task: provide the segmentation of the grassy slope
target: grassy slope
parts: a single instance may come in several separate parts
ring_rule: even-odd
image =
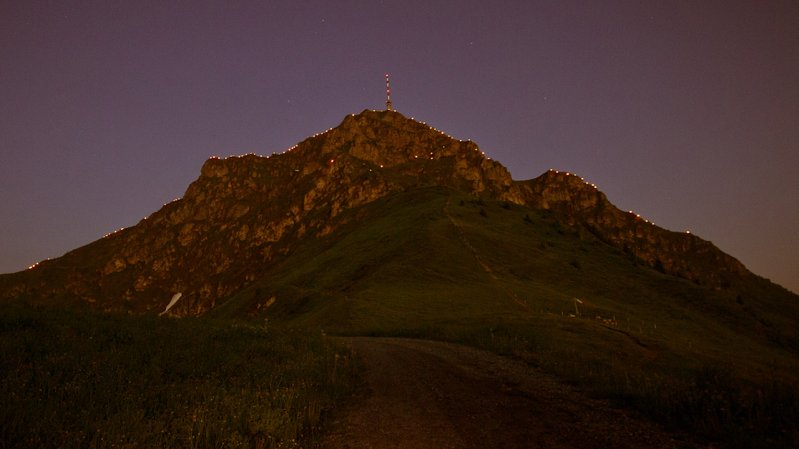
[[[177,320],[100,314],[90,310],[41,308],[6,302],[0,309],[0,442],[0,448],[57,447],[170,447],[181,448],[220,447],[304,447],[317,429],[324,411],[351,388],[352,363],[348,357],[319,336],[247,324],[194,319]]]
[[[740,305],[736,292],[714,291],[643,266],[584,231],[566,228],[546,212],[530,210],[519,206],[479,200],[443,189],[431,188],[397,194],[354,212],[356,219],[330,238],[307,241],[266,277],[245,290],[215,312],[235,316],[250,309],[255,301],[275,297],[274,305],[260,311],[266,318],[343,333],[383,333],[446,332],[454,328],[471,328],[511,323],[538,323],[567,331],[551,330],[553,340],[568,339],[578,328],[616,342],[619,334],[634,347],[641,347],[635,339],[665,354],[672,352],[708,360],[756,362],[757,366],[773,369],[775,360],[793,359],[797,354],[771,340],[757,314],[770,316],[770,327],[787,341],[794,337],[797,304],[770,299],[767,292]],[[575,297],[583,301],[575,318]]]
[[[795,406],[774,405],[774,397],[796,397],[797,374],[796,321],[799,316],[795,297],[756,279],[738,292],[711,290],[640,265],[584,230],[564,228],[548,213],[507,204],[479,200],[444,189],[432,188],[397,194],[354,212],[356,218],[333,236],[303,244],[270,275],[233,298],[216,313],[236,315],[253,310],[253,303],[274,297],[273,305],[256,313],[269,319],[340,334],[403,335],[459,341],[524,358],[599,393],[629,402],[660,419],[719,438],[725,433],[734,441],[764,440],[773,434],[790,434],[793,427],[770,415],[799,416]],[[756,392],[746,398],[715,393],[733,390]],[[583,301],[576,316],[574,297]],[[706,403],[704,396],[715,396],[718,402]],[[766,435],[748,430],[756,424]],[[731,407],[727,402],[741,402],[741,407]]]

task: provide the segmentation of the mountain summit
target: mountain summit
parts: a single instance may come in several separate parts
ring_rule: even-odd
[[[207,160],[198,179],[189,186],[183,197],[170,203],[132,227],[115,232],[53,260],[45,261],[26,271],[0,277],[0,295],[5,298],[20,297],[87,301],[107,310],[127,310],[134,313],[162,310],[172,295],[183,294],[174,312],[183,315],[198,315],[210,311],[270,273],[305,242],[331,238],[340,228],[356,225],[373,203],[399,194],[433,188],[475,199],[545,212],[567,228],[576,229],[621,252],[640,265],[714,289],[729,289],[754,276],[738,261],[695,235],[667,231],[633,214],[616,209],[596,187],[569,173],[550,171],[532,180],[514,181],[506,168],[487,157],[474,142],[455,139],[443,132],[394,111],[367,111],[346,117],[339,126],[305,139],[285,152],[265,157],[249,155]],[[248,305],[250,310],[264,308],[272,297],[267,295]]]

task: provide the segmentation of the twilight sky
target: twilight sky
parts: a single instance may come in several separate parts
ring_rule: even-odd
[[[690,230],[741,260],[751,270],[799,293],[799,3],[795,0],[597,0],[441,1],[432,0],[306,1],[1,0],[0,15],[0,272],[18,271],[39,260],[60,255],[120,227],[129,227],[183,193],[209,156],[282,151],[310,135],[339,124],[346,114],[384,107],[384,73],[391,73],[394,108],[460,139],[473,139],[487,154],[507,166],[515,179],[532,179],[550,168],[574,172],[595,184],[622,210],[632,210],[670,230]]]

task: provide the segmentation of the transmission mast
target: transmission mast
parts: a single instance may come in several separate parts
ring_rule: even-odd
[[[388,111],[392,111],[392,105],[390,93],[390,87],[389,74],[387,73],[385,74],[386,82],[386,108]]]

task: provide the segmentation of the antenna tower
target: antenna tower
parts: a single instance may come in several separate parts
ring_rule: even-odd
[[[392,104],[390,94],[390,90],[389,73],[385,74],[386,82],[386,98],[387,96],[386,104],[386,108],[388,111],[392,111]]]

